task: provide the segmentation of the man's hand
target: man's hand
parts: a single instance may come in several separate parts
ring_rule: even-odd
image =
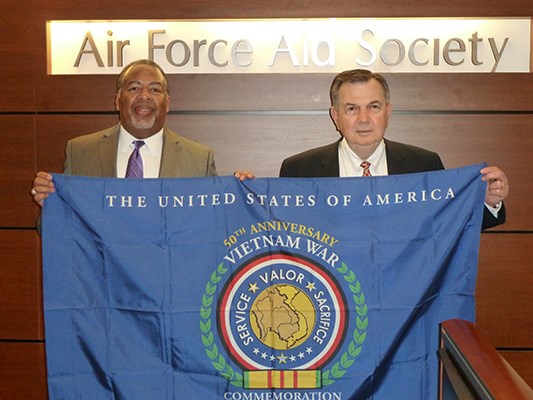
[[[482,175],[482,180],[488,182],[486,194],[485,199],[485,203],[492,207],[494,207],[503,201],[507,196],[509,192],[509,186],[508,179],[502,170],[495,166],[490,166],[484,168],[480,171]]]
[[[247,179],[251,179],[255,178],[255,176],[252,172],[248,171],[238,170],[234,172],[234,176],[241,181],[243,181]]]
[[[33,182],[33,186],[30,193],[33,197],[34,202],[38,205],[42,207],[44,203],[44,201],[51,193],[55,192],[55,188],[51,174],[41,171],[36,174]]]

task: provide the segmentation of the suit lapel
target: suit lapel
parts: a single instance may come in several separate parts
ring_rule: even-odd
[[[338,148],[340,141],[339,141],[327,146],[325,149],[323,156],[320,161],[320,170],[317,170],[315,175],[319,177],[340,177],[339,163]]]
[[[179,144],[179,137],[166,128],[164,128],[163,137],[163,144],[159,176],[161,178],[178,177],[175,172],[183,170],[179,166],[181,158],[179,155],[182,150]]]
[[[116,177],[117,173],[116,172],[117,154],[119,133],[120,125],[118,124],[104,133],[99,144],[99,162],[101,173],[94,176],[112,177]]]
[[[405,156],[397,147],[394,142],[389,141],[385,139],[387,166],[389,176],[390,175],[407,173],[408,171],[405,170],[404,162]]]

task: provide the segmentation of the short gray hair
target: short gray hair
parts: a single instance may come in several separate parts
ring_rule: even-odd
[[[384,77],[378,73],[374,73],[368,70],[362,69],[355,69],[353,70],[347,70],[340,73],[334,78],[330,88],[330,97],[331,105],[336,107],[338,100],[338,94],[341,86],[345,83],[356,83],[367,82],[373,79],[377,80],[383,88],[384,95],[387,105],[390,101],[390,92],[388,84]]]

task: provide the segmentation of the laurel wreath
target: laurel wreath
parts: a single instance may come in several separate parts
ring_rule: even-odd
[[[343,274],[343,278],[348,284],[353,296],[353,299],[356,305],[356,327],[353,333],[353,338],[349,343],[347,351],[342,354],[339,361],[334,364],[331,369],[322,371],[322,383],[324,387],[333,383],[338,379],[344,376],[347,370],[354,362],[359,355],[362,349],[362,345],[366,338],[366,331],[368,324],[368,312],[364,294],[361,289],[360,284],[355,275],[344,262],[341,262],[341,266],[336,268],[339,273]]]
[[[202,298],[202,306],[200,312],[201,317],[200,322],[200,327],[202,334],[202,341],[204,345],[206,353],[213,365],[220,375],[226,379],[235,386],[239,387],[243,387],[243,378],[241,374],[234,371],[232,367],[228,364],[223,356],[219,351],[217,346],[214,340],[214,336],[212,330],[211,318],[213,298],[216,291],[217,286],[223,275],[227,272],[227,268],[224,268],[223,263],[220,263],[215,271],[211,275],[209,282],[206,285],[206,290]]]
[[[339,361],[333,364],[332,368],[322,372],[322,382],[323,386],[330,385],[343,376],[351,366],[359,355],[362,349],[362,345],[366,338],[366,331],[368,323],[367,308],[364,294],[361,289],[360,284],[355,275],[344,262],[341,262],[341,266],[336,268],[339,273],[343,274],[343,278],[348,283],[354,301],[356,305],[356,327],[353,333],[353,338],[349,343],[347,351],[342,354]],[[233,385],[237,387],[243,387],[243,375],[235,371],[219,351],[218,347],[215,343],[211,320],[213,298],[219,282],[227,270],[221,262],[212,274],[209,281],[206,285],[206,290],[202,297],[202,305],[200,311],[200,329],[202,333],[202,341],[205,348],[206,354],[219,374],[226,379]]]

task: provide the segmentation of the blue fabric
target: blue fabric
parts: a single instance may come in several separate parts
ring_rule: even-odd
[[[49,392],[50,400],[108,400],[227,399],[231,400],[304,399],[437,399],[439,323],[452,317],[474,321],[474,292],[485,186],[479,173],[482,164],[436,172],[382,177],[302,179],[257,179],[241,182],[232,177],[134,180],[53,175],[57,192],[45,201],[42,227],[45,324]],[[316,380],[304,375],[313,370]]]

